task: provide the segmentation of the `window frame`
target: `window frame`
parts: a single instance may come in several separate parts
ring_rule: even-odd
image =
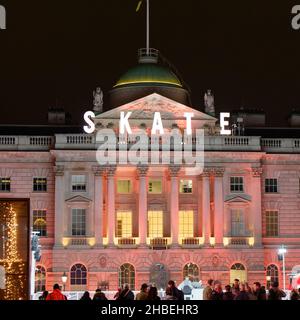
[[[87,209],[85,208],[71,208],[71,236],[74,237],[86,237],[87,235]],[[76,209],[76,214],[78,214],[78,211],[80,211],[84,212],[84,218],[83,220],[81,216],[81,221],[78,221],[79,217],[77,216],[76,217],[76,221],[74,221],[74,214]],[[81,224],[81,227],[79,227],[75,224]],[[75,233],[74,231],[75,229]]]
[[[265,237],[271,238],[275,238],[279,237],[280,232],[279,217],[279,211],[277,210],[265,210]],[[276,225],[274,221],[267,220],[270,219],[274,220],[274,217],[267,216],[271,214],[276,214],[276,218],[275,218],[277,221]],[[277,230],[272,229],[275,225]],[[272,228],[268,228],[269,225]],[[278,232],[275,232],[276,231]]]
[[[38,193],[43,193],[48,192],[48,181],[47,177],[33,177],[33,189],[32,187],[33,192]],[[35,181],[38,180],[45,180],[44,183],[39,183]]]
[[[230,176],[229,180],[230,186],[230,193],[244,193],[245,191],[245,181],[244,176],[240,176],[234,175],[235,176]],[[231,180],[234,179],[242,179],[242,183],[234,181]],[[242,186],[242,190],[239,189],[238,186]],[[235,190],[236,189],[238,190]]]
[[[179,210],[178,215],[179,213],[179,238],[183,239],[190,238],[194,238],[195,219],[194,218],[194,210]],[[181,216],[185,214],[188,214],[188,216],[187,220],[190,220],[190,217],[192,221],[188,221],[182,224],[184,217]],[[191,226],[192,228],[193,229],[189,230]],[[186,227],[186,228],[183,227],[187,226]],[[189,224],[192,223],[191,225]]]
[[[194,193],[194,183],[193,179],[187,179],[183,178],[185,179],[180,179],[179,182],[179,194],[184,195],[190,195]],[[186,181],[191,182],[191,192],[183,192],[184,188],[184,182],[188,182]]]
[[[164,214],[163,210],[148,210],[147,215],[147,237],[151,239],[159,238],[163,238],[164,236]],[[156,217],[152,217],[151,220],[155,222],[153,223],[152,224],[152,230],[150,234],[150,215],[153,215],[155,212],[157,215]],[[156,226],[155,224],[156,222]]]
[[[9,177],[0,177],[0,192],[4,192],[7,193],[11,192],[11,178]],[[8,189],[7,187],[8,185]]]
[[[71,176],[71,191],[73,192],[82,193],[87,192],[87,175],[85,174],[78,174],[72,173]],[[77,181],[73,181],[73,177],[84,177],[84,181],[82,184],[80,181],[76,182]],[[80,186],[82,187],[79,187]],[[78,188],[75,188],[76,187]]]
[[[245,237],[246,235],[246,216],[245,209],[243,208],[231,208],[230,211],[230,223],[231,237]],[[241,221],[233,221],[233,214],[236,212],[242,213],[243,214],[239,216],[243,218]],[[236,227],[233,226],[235,225]],[[241,227],[242,225],[242,229]]]
[[[265,189],[265,193],[268,194],[274,194],[278,193],[278,178],[265,178],[264,183]],[[277,182],[275,183],[271,183],[272,182]],[[277,191],[274,191],[275,189]],[[267,183],[268,181],[269,183]],[[274,190],[272,190],[273,188]],[[268,189],[270,190],[267,190]]]
[[[47,237],[47,210],[43,209],[34,209],[32,212],[32,225],[33,231],[38,232],[39,232],[39,237]],[[41,229],[37,228],[35,230],[35,221],[39,219],[45,220],[44,221],[45,223],[43,228],[43,232],[41,232]],[[36,217],[34,216],[37,215]]]
[[[77,264],[72,265],[70,269],[70,285],[71,287],[78,286],[87,286],[88,280],[88,272],[87,268],[84,264],[80,263],[75,263]],[[78,275],[80,272],[80,277],[78,277]],[[74,282],[76,283],[71,283]]]
[[[133,216],[132,211],[128,210],[118,210],[116,213],[116,237],[119,238],[132,238],[133,236]],[[126,215],[130,216],[130,222],[125,223],[126,226],[130,226],[131,228],[131,232],[125,233],[123,235],[123,230],[127,228],[123,228],[123,219],[124,217],[126,221],[128,217],[126,217]],[[119,229],[119,221],[121,221],[122,223],[122,227],[120,231]],[[119,215],[121,216],[120,218],[119,220]]]
[[[149,178],[148,180],[147,187],[147,193],[150,194],[162,194],[163,192],[163,184],[162,179]],[[161,188],[160,192],[154,192],[149,190],[150,186],[151,185],[149,184],[154,182],[160,182],[160,186]]]
[[[132,180],[128,178],[119,178],[117,179],[116,188],[116,192],[117,194],[126,195],[131,194],[133,190],[133,187]],[[123,181],[122,182],[126,181],[129,182],[129,191],[127,192],[120,192],[119,189],[119,182]]]

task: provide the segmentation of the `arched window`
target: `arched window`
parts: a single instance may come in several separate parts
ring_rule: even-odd
[[[199,268],[196,264],[190,263],[189,263],[185,265],[183,271],[183,278],[184,280],[187,276],[191,281],[199,281]]]
[[[231,284],[234,283],[234,280],[237,279],[241,282],[246,282],[247,280],[247,273],[246,269],[244,265],[240,263],[236,263],[231,266],[230,275],[230,282]]]
[[[37,266],[35,270],[35,292],[40,292],[45,291],[46,283],[46,271],[44,267],[42,266]]]
[[[276,265],[272,264],[269,264],[266,270],[267,288],[269,288],[271,283],[274,282],[279,282],[279,276],[278,267]]]
[[[87,284],[87,271],[86,267],[82,264],[76,264],[72,266],[70,274],[70,282],[71,286],[86,286]]]
[[[135,270],[133,265],[126,263],[121,266],[119,270],[119,287],[121,287],[122,288],[124,284],[129,284],[130,288],[130,289],[135,290]]]

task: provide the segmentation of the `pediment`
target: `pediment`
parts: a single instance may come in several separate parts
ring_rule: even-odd
[[[120,119],[120,112],[133,112],[129,119],[136,120],[142,120],[153,119],[154,113],[156,112],[160,112],[162,120],[184,120],[184,112],[194,113],[193,120],[204,120],[215,123],[217,119],[211,116],[200,111],[187,106],[175,101],[156,93],[154,93],[142,98],[126,104],[103,113],[96,116],[95,120],[106,119],[104,120],[112,119]]]
[[[237,195],[229,195],[225,196],[225,202],[228,203],[249,203],[251,200],[251,196],[247,194],[239,194]]]
[[[70,203],[77,202],[88,203],[92,201],[91,199],[78,195],[79,196],[74,196],[70,198],[66,199],[66,202]]]

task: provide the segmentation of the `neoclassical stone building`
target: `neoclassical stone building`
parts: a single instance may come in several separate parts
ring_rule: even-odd
[[[225,285],[237,278],[251,282],[258,281],[266,284],[273,279],[283,283],[282,261],[278,260],[278,250],[281,245],[286,245],[286,282],[289,283],[292,269],[300,264],[300,139],[292,135],[284,138],[279,130],[269,138],[267,129],[256,129],[257,134],[247,134],[247,127],[242,135],[223,136],[219,134],[217,119],[214,114],[200,111],[191,105],[188,91],[180,77],[168,67],[160,65],[155,50],[149,57],[141,52],[139,64],[122,76],[111,92],[111,110],[97,112],[95,120],[96,132],[90,135],[82,133],[78,127],[54,124],[41,127],[1,127],[0,146],[0,201],[24,200],[29,204],[29,224],[25,228],[40,232],[42,256],[36,267],[35,291],[50,290],[55,282],[61,283],[62,273],[67,274],[66,291],[95,290],[99,285],[108,290],[115,290],[124,283],[129,283],[133,289],[138,289],[143,282],[152,282],[164,287],[166,279],[174,279],[179,283],[187,276],[196,281],[212,278],[220,280]],[[205,133],[203,173],[195,175],[186,174],[185,166],[163,165],[134,166],[130,165],[99,165],[96,156],[98,145],[96,133],[99,128],[111,128],[118,133],[120,114],[131,110],[130,124],[132,128],[151,128],[154,112],[160,112],[164,127],[168,131],[175,127],[181,130],[185,129],[184,112],[194,112],[193,129],[203,129]],[[296,275],[291,281],[297,282]],[[299,132],[295,126],[293,132]]]

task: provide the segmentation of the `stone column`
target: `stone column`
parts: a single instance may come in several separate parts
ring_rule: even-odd
[[[95,246],[98,247],[102,247],[103,243],[103,175],[105,171],[105,168],[100,166],[93,166],[94,178],[94,219],[95,241]]]
[[[171,180],[170,204],[171,222],[171,226],[172,246],[177,248],[178,244],[179,232],[179,193],[178,178],[178,174],[181,168],[178,166],[174,165],[169,167],[169,172]]]
[[[215,168],[213,169],[214,179],[214,227],[215,245],[221,247],[219,246],[223,246],[224,221],[224,200],[223,181],[223,177],[225,170],[226,169],[219,167],[221,168]]]
[[[203,221],[202,226],[203,224],[203,229],[204,245],[209,246],[210,244],[211,228],[211,224],[210,217],[211,219],[210,212],[210,172],[211,170],[207,168],[206,167],[203,171],[202,176],[202,185],[203,183],[202,190],[202,215]]]
[[[65,189],[64,182],[64,166],[54,166],[55,180],[55,246],[57,247],[61,247],[62,245],[64,233],[64,205],[65,207],[64,200]]]
[[[115,175],[116,167],[114,166],[110,166],[107,168],[108,184],[108,193],[107,198],[108,204],[107,202],[108,214],[108,223],[107,227],[108,245],[110,247],[114,247],[115,227],[116,218],[115,215]]]
[[[148,166],[138,166],[137,169],[137,173],[139,181],[139,200],[138,204],[139,220],[138,218],[139,224],[139,234],[140,246],[146,246],[147,232],[147,216],[148,212],[147,197],[147,178]]]
[[[255,167],[257,168],[252,168],[252,180],[251,187],[252,205],[251,216],[252,226],[250,226],[250,231],[252,228],[253,232],[254,242],[254,246],[256,246],[260,247],[262,244],[262,217],[261,190],[261,182],[262,168],[260,167]]]

